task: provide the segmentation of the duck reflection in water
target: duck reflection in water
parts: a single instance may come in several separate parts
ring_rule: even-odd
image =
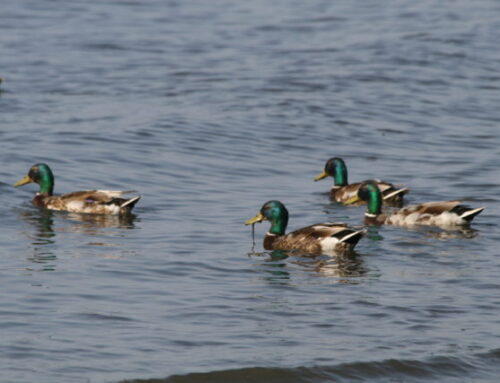
[[[263,261],[257,265],[272,277],[268,279],[274,282],[282,282],[291,279],[296,266],[303,270],[313,272],[319,276],[342,278],[337,281],[340,283],[359,283],[358,278],[366,275],[368,271],[364,265],[360,256],[355,252],[351,252],[344,254],[325,254],[321,255],[304,253],[296,251],[275,250],[271,252],[253,252],[248,255],[252,257],[264,257]]]
[[[51,247],[56,243],[55,239],[56,235],[53,229],[53,212],[48,210],[40,210],[36,211],[24,211],[20,213],[20,217],[34,226],[37,229],[31,237],[31,242],[33,246],[33,256],[27,258],[32,262],[38,264],[42,264],[42,271],[51,271],[55,270],[54,262],[57,258],[55,254],[52,252]]]
[[[114,228],[122,230],[135,228],[136,215],[130,214],[117,216],[90,214],[70,213],[56,212],[46,209],[23,210],[19,213],[19,217],[35,228],[34,232],[28,234],[35,254],[27,259],[37,264],[41,263],[45,264],[43,270],[54,270],[55,267],[53,263],[57,258],[53,251],[57,245],[56,238],[58,232],[63,232],[80,233],[93,237],[97,236],[112,237],[116,237],[116,232],[111,233],[105,229]],[[109,243],[101,242],[89,242],[89,244],[100,246],[114,246],[117,244]],[[54,231],[54,220],[59,221],[60,226]]]
[[[438,227],[423,227],[419,231],[423,232],[425,236],[436,239],[440,240],[459,239],[470,239],[475,237],[479,234],[479,230],[468,227],[458,227],[451,230],[442,229]]]
[[[252,246],[252,249],[247,255],[249,258],[258,257],[259,262],[255,263],[258,268],[263,270],[269,275],[265,278],[271,281],[281,283],[286,283],[286,281],[290,279],[290,274],[287,269],[287,264],[286,260],[290,256],[289,252],[281,250],[275,250],[271,252],[258,252],[254,251],[254,246]]]
[[[101,234],[103,228],[134,229],[137,216],[133,214],[121,215],[88,214],[78,213],[67,213],[60,215],[69,221],[73,221],[73,224],[68,226],[67,231],[76,232],[82,232],[90,234]]]
[[[61,218],[67,222],[59,231],[63,231],[79,233],[82,232],[90,234],[102,233],[102,228],[134,229],[137,216],[133,214],[121,215],[111,215],[95,214],[73,213],[56,212],[46,209],[39,209],[35,210],[24,210],[19,214],[22,219],[39,228],[39,238],[51,238],[56,236],[52,227],[54,223],[54,217]]]

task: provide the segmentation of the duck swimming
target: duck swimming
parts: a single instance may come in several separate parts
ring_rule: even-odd
[[[131,193],[128,191],[115,191],[101,190],[79,191],[61,195],[53,195],[54,181],[54,176],[49,166],[44,163],[39,163],[32,166],[26,176],[13,186],[18,187],[32,182],[37,183],[40,187],[32,201],[33,205],[46,208],[52,210],[65,211],[79,213],[118,215],[128,214],[139,200],[142,196],[136,196],[129,199],[121,198],[123,194]]]
[[[270,221],[271,227],[264,237],[263,244],[264,249],[269,250],[301,250],[309,253],[342,252],[348,251],[353,249],[364,234],[364,230],[356,230],[343,223],[324,223],[308,226],[297,230],[287,234],[285,232],[288,222],[288,211],[281,201],[272,200],[265,203],[255,217],[250,219],[245,222],[246,225],[254,224],[266,220]]]
[[[330,176],[334,178],[334,184],[331,189],[330,194],[330,198],[335,201],[340,203],[344,203],[355,196],[362,184],[362,182],[348,184],[348,176],[347,167],[343,159],[338,157],[332,157],[327,161],[323,172],[313,179],[317,181]],[[378,185],[380,190],[381,190],[384,203],[389,205],[402,206],[404,195],[409,192],[409,188],[397,188],[391,183],[379,180],[371,180]],[[357,203],[364,203],[364,201],[360,201]]]
[[[461,201],[450,201],[430,202],[412,205],[406,207],[387,214],[381,213],[382,199],[382,193],[376,183],[368,181],[362,184],[357,194],[346,203],[355,203],[359,200],[367,201],[367,208],[364,220],[365,224],[370,225],[375,225],[390,224],[400,226],[428,225],[444,227],[444,228],[469,224],[474,218],[477,215],[483,211],[485,207],[474,208],[461,204]]]

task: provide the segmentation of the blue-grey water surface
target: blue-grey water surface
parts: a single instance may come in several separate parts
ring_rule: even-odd
[[[271,1],[79,1],[24,0],[4,2],[0,14],[0,166],[1,218],[0,370],[2,382],[265,382],[497,382],[500,374],[500,270],[498,217],[500,146],[500,4],[496,1],[307,1],[285,0]],[[408,202],[461,199],[473,206],[486,206],[469,230],[405,229],[386,227],[371,230],[348,257],[282,257],[262,250],[261,240],[269,224],[256,225],[256,247],[252,249],[251,229],[243,225],[269,198],[283,200],[290,212],[290,230],[321,221],[341,221],[361,226],[363,208],[338,206],[327,199],[332,180],[312,181],[332,155],[346,159],[352,181],[378,177],[411,187]],[[86,189],[134,189],[143,195],[130,220],[41,211],[30,204],[36,186],[11,187],[36,162],[47,162],[55,172],[57,193]]]

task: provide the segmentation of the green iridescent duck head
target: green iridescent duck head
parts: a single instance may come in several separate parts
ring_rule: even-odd
[[[323,172],[317,176],[314,180],[318,181],[325,178],[329,176],[333,177],[334,181],[334,185],[339,187],[348,185],[348,175],[347,168],[345,163],[342,158],[337,157],[333,157],[328,160],[325,165]]]
[[[255,217],[254,217],[244,222],[246,225],[253,224],[267,220],[271,222],[271,227],[269,231],[270,233],[278,235],[283,235],[286,229],[288,221],[288,211],[284,205],[279,201],[272,200],[265,203]]]
[[[14,183],[14,187],[18,187],[32,182],[37,183],[40,187],[39,194],[45,194],[49,196],[53,194],[54,182],[54,177],[52,172],[50,168],[47,164],[43,163],[39,163],[32,166],[26,176],[15,184]]]
[[[371,181],[365,181],[361,186],[358,191],[357,195],[346,202],[346,204],[352,204],[360,201],[361,200],[367,202],[367,214],[373,215],[377,215],[381,213],[382,201],[382,194],[379,188],[375,182]]]

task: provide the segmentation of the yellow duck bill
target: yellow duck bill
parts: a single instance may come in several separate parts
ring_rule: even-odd
[[[28,175],[26,176],[17,182],[12,186],[17,187],[30,183],[33,182],[33,181]]]
[[[314,181],[318,181],[323,179],[329,176],[324,170],[323,172],[314,178]]]
[[[253,224],[258,222],[262,222],[265,218],[263,214],[259,212],[256,216],[246,221],[245,220],[245,225],[248,225]]]

